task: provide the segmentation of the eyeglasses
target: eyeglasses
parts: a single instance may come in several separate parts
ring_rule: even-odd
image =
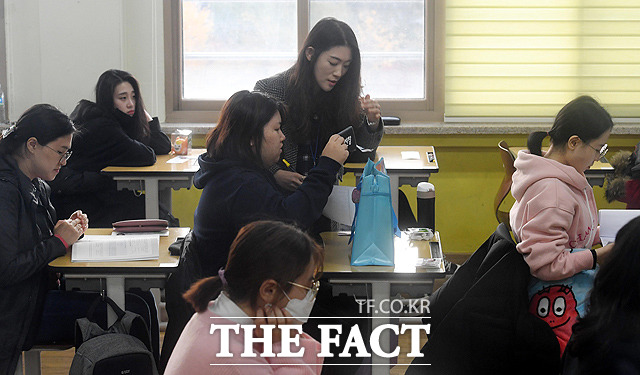
[[[294,286],[297,286],[304,289],[308,291],[311,291],[314,298],[317,294],[319,289],[320,284],[320,280],[316,280],[312,283],[311,287],[309,287],[293,282],[289,281],[289,285],[290,284]]]
[[[69,150],[65,152],[62,152],[54,149],[47,145],[44,145],[44,147],[46,147],[52,150],[61,156],[60,157],[59,163],[62,163],[68,160],[72,154],[72,150]]]
[[[600,159],[604,159],[608,151],[608,145],[606,144],[603,145],[600,150],[592,146],[588,143],[583,141],[583,143],[584,143],[595,151],[598,152],[599,156]]]

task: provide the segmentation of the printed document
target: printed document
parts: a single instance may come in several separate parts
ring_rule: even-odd
[[[616,234],[623,226],[636,217],[640,215],[640,210],[609,209],[603,209],[599,211],[600,235],[603,246],[615,241]]]
[[[97,235],[86,235],[72,246],[71,262],[86,262],[127,261],[157,259],[159,258],[159,235],[125,236]]]

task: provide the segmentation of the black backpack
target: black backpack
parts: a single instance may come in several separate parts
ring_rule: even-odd
[[[105,330],[97,324],[92,321],[96,307],[103,299],[99,298],[93,303],[87,313],[87,317],[76,320],[75,339],[76,352],[69,371],[69,375],[85,375],[90,374],[97,375],[120,374],[137,375],[158,375],[152,351],[150,332],[143,318],[137,314],[122,310],[115,302],[108,297],[104,297],[104,301],[111,307],[118,317],[115,323]]]

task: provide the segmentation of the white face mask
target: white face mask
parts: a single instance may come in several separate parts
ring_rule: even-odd
[[[310,314],[315,302],[317,291],[313,290],[310,290],[309,289],[303,300],[297,299],[290,299],[286,292],[283,292],[289,301],[287,305],[283,308],[291,314],[293,318],[303,323],[307,322]]]

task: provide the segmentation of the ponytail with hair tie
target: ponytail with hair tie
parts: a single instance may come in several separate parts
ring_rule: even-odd
[[[13,124],[8,128],[2,131],[2,139],[4,139],[6,138],[13,133],[16,129],[16,124]]]

